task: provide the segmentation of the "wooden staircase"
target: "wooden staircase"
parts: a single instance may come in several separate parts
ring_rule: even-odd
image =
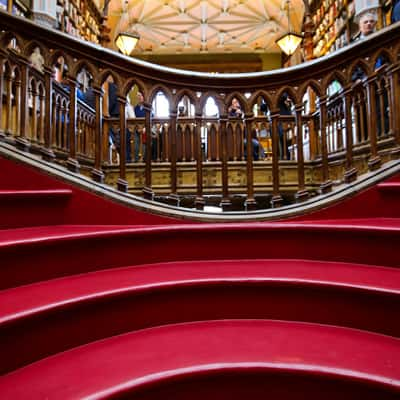
[[[126,399],[186,399],[241,399],[245,397],[291,399],[396,399],[400,393],[400,259],[397,247],[400,243],[399,176],[395,176],[368,189],[333,207],[288,221],[225,223],[191,223],[130,209],[11,161],[0,158],[3,173],[0,177],[0,284],[0,391],[2,399]]]

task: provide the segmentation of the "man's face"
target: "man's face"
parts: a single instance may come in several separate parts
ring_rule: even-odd
[[[376,21],[373,17],[373,16],[368,15],[361,17],[359,24],[360,31],[362,35],[366,36],[373,33],[375,31]]]
[[[140,91],[139,93],[138,91],[137,96],[138,103],[143,103],[144,99],[143,95]]]

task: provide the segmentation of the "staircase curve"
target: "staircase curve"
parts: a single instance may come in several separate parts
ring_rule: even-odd
[[[0,109],[0,398],[5,399],[205,399],[277,398],[282,399],[398,399],[400,394],[400,256],[400,195],[399,42],[399,23],[318,61],[286,71],[239,76],[209,76],[155,67],[44,28],[0,11]],[[125,106],[126,91],[134,84],[141,86],[148,101],[145,120],[130,121],[147,127],[147,156],[136,163],[128,163],[122,144],[117,167],[106,163],[101,141],[110,124],[117,124],[124,136],[127,120],[101,117],[101,86],[110,74],[119,82],[120,107]],[[197,194],[198,206],[204,204],[204,180],[213,178],[226,206],[231,200],[230,173],[240,175],[240,188],[246,197],[248,212],[193,210],[152,201],[155,191],[163,189],[175,201],[180,191],[178,174],[190,174],[189,192]],[[81,66],[90,69],[96,79],[96,110],[90,109],[77,100],[75,90],[65,91],[53,79],[51,67],[60,56],[70,65],[69,80],[73,88]],[[288,90],[296,102],[291,131],[303,133],[292,137],[297,160],[279,159],[278,125],[285,122],[277,111],[278,97]],[[270,160],[252,160],[250,145],[244,155],[244,138],[250,143],[252,123],[270,124],[272,149]],[[151,123],[169,123],[170,152],[151,160]],[[173,106],[169,121],[151,120],[151,99],[160,89],[167,93]],[[233,96],[238,96],[246,111],[242,121],[228,119],[225,108]],[[287,184],[281,177],[294,176],[292,184],[298,203],[281,207],[280,191]],[[253,210],[255,193],[259,189],[273,193],[271,210]],[[34,47],[39,46],[47,63],[40,72],[26,61]],[[196,114],[183,120],[176,113],[180,98],[192,100]],[[215,96],[220,113],[217,119],[202,115],[202,107],[210,96]],[[210,123],[208,160],[202,158],[199,128]],[[319,99],[315,112],[305,112],[302,95],[311,90]],[[266,100],[270,115],[254,115],[252,109]],[[358,67],[366,73],[364,82],[351,82],[351,74]],[[387,125],[376,117],[386,100],[388,105]],[[328,97],[326,92],[334,80],[343,84],[340,91]],[[303,140],[309,133],[313,140],[307,161]],[[164,188],[152,179],[164,173],[170,185]],[[376,58],[385,58],[384,67],[374,71]],[[193,147],[176,144],[186,136]],[[379,104],[365,100],[378,92]],[[312,198],[309,191],[318,188],[320,196]],[[109,175],[113,185],[102,181]],[[178,159],[187,157],[191,166]],[[235,136],[241,146],[233,146]]]
[[[400,394],[400,277],[398,247],[400,240],[399,205],[400,175],[388,165],[387,176],[380,171],[369,176],[367,186],[336,204],[302,216],[277,221],[195,222],[133,208],[74,182],[35,167],[35,157],[14,150],[13,157],[2,148],[0,184],[0,257],[1,261],[0,322],[0,391],[4,399],[81,398],[94,399],[127,398],[134,399],[183,398],[242,399],[245,395],[263,399],[267,394],[284,399],[301,398],[394,399]]]

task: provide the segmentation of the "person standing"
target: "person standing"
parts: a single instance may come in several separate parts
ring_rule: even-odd
[[[400,21],[400,0],[393,0],[392,4],[391,19],[391,23],[394,23]]]
[[[109,82],[108,87],[108,106],[109,116],[112,118],[119,118],[120,115],[118,97],[118,89],[116,84],[112,82]],[[120,153],[120,134],[119,130],[114,129],[111,123],[109,132],[110,144],[115,146]],[[131,151],[130,136],[130,132],[128,128],[126,128],[126,162],[131,163]]]
[[[286,135],[287,132],[284,128],[282,121],[279,121],[278,125],[279,143],[279,149],[280,159],[285,159],[289,160],[290,158],[289,146],[288,139]],[[286,91],[281,97],[278,104],[279,108],[279,115],[292,115],[292,101]]]
[[[359,33],[354,37],[353,42],[364,39],[375,32],[377,23],[377,14],[371,11],[367,11],[359,16]],[[383,94],[383,108],[382,110],[377,88],[376,86],[375,102],[376,108],[376,127],[378,136],[383,134],[380,121],[383,116],[384,120],[384,130],[386,133],[389,129],[388,100],[388,96],[386,90]],[[364,72],[361,68],[357,66],[352,75],[352,81],[357,82],[361,81],[366,77]],[[383,57],[379,56],[377,59],[374,66],[374,70],[376,70],[384,65],[385,61]],[[363,114],[365,119],[364,126],[367,126],[366,116],[367,118],[367,110],[365,109]],[[361,138],[367,139],[367,134],[359,136]],[[361,124],[359,120],[357,124]]]
[[[134,161],[137,162],[139,161],[139,154],[141,153],[144,159],[146,138],[145,127],[141,128],[135,127],[134,138]],[[137,103],[134,108],[135,118],[145,118],[144,97],[142,92],[138,91],[137,94]],[[142,146],[142,152],[139,151]]]
[[[359,38],[357,39],[362,39],[366,37],[375,32],[376,28],[377,21],[377,17],[376,13],[375,13],[368,11],[364,13],[359,17]]]
[[[239,101],[235,96],[234,98],[232,98],[231,104],[228,108],[228,115],[229,117],[242,118],[244,114],[241,108]]]

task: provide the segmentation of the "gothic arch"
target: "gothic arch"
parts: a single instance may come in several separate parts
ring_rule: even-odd
[[[188,89],[182,89],[177,92],[177,93],[172,104],[172,108],[176,110],[181,99],[185,96],[187,96],[195,107],[195,113],[197,113],[199,104],[199,102],[194,93]]]
[[[386,49],[385,48],[381,48],[373,54],[370,60],[370,63],[371,69],[374,69],[374,67],[379,57],[383,57],[387,59],[388,63],[393,64],[394,61],[393,58],[392,54]]]
[[[324,94],[326,94],[327,89],[331,82],[335,81],[336,80],[340,83],[342,87],[345,87],[347,81],[345,75],[338,71],[334,71],[328,75],[322,82],[322,89]]]
[[[208,91],[204,93],[203,93],[200,99],[199,106],[200,104],[200,113],[202,114],[207,101],[209,97],[213,98],[215,102],[218,109],[219,115],[226,115],[225,105],[223,100],[220,95],[213,91]]]
[[[247,103],[247,99],[239,92],[232,92],[227,96],[225,100],[225,104],[226,112],[227,112],[229,106],[230,106],[233,99],[233,98],[237,98],[240,104],[241,108],[245,113],[249,112],[249,108]]]
[[[274,101],[273,106],[275,109],[279,109],[279,102],[282,96],[285,92],[290,96],[294,103],[295,104],[299,103],[298,102],[297,94],[291,87],[285,86],[277,91],[274,97]]]
[[[74,65],[70,73],[71,76],[72,74],[75,78],[80,71],[84,68],[94,77],[95,76],[97,71],[93,64],[85,60],[81,60],[76,63],[77,64],[72,64]]]
[[[146,98],[148,94],[146,88],[145,84],[139,79],[135,77],[136,78],[130,78],[123,86],[122,90],[122,94],[126,97],[131,90],[136,85],[141,93],[143,94],[144,98]]]
[[[323,94],[321,86],[321,83],[313,79],[311,80],[310,80],[301,85],[298,91],[298,95],[300,99],[302,99],[307,89],[310,88],[315,92],[318,97],[321,97]]]
[[[29,58],[36,47],[38,47],[42,56],[44,59],[44,64],[47,65],[46,62],[47,62],[49,58],[49,54],[47,48],[42,45],[41,43],[36,41],[37,40],[33,40],[26,43],[24,48],[23,50],[23,54],[26,58],[30,59]]]
[[[169,88],[164,85],[160,84],[158,85],[153,87],[150,91],[148,99],[148,103],[151,105],[155,97],[158,92],[162,92],[166,97],[171,107],[171,105],[174,99],[172,93]]]
[[[268,106],[270,110],[272,106],[272,100],[270,94],[264,90],[259,90],[252,94],[252,95],[248,100],[249,103],[251,107],[253,106],[258,98],[261,97],[266,101],[267,106]]]
[[[106,69],[99,74],[97,78],[94,75],[94,83],[98,85],[98,86],[102,86],[110,75],[113,79],[114,83],[116,84],[118,88],[122,87],[122,82],[119,75],[116,74],[114,70],[110,69]]]
[[[356,60],[352,63],[350,65],[347,72],[347,82],[351,82],[352,80],[352,76],[356,68],[361,68],[366,75],[366,76],[370,74],[371,70],[371,69],[368,63],[363,59],[360,59]],[[344,86],[343,83],[342,86]]]

